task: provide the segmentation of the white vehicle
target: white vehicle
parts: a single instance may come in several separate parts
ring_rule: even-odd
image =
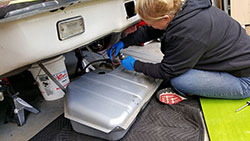
[[[84,46],[109,35],[116,32],[120,32],[133,25],[139,22],[140,19],[134,11],[136,0],[59,0],[55,0],[53,1],[48,1],[39,3],[18,9],[6,9],[9,11],[5,11],[4,15],[0,21],[0,76],[20,68],[31,64],[41,60],[65,53]]]

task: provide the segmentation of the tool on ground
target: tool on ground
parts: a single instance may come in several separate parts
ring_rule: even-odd
[[[250,101],[246,101],[248,102],[243,106],[237,110],[235,111],[237,112],[250,105]]]

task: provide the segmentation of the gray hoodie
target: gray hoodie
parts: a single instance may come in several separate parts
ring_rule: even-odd
[[[161,38],[161,50],[164,55],[163,60],[159,63],[155,64],[143,62],[136,60],[134,67],[135,71],[143,73],[154,78],[166,79],[168,80],[174,77],[176,77],[192,69],[195,69],[211,71],[226,72],[238,77],[250,77],[250,38],[240,24],[218,8],[212,6],[210,0],[187,0],[183,6],[181,11],[179,11],[168,26],[166,30],[157,30],[147,26],[142,27],[136,32],[122,39],[126,47],[133,45],[137,45],[155,38]]]

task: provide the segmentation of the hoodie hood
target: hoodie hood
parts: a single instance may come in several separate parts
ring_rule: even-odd
[[[212,4],[211,0],[186,0],[182,7],[180,11],[176,13],[176,15],[172,21],[170,22],[169,27],[170,27],[181,22],[182,22],[188,18],[189,18],[195,15],[201,11],[203,9],[204,9],[208,8],[212,6]]]

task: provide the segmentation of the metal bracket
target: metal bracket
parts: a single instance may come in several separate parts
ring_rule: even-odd
[[[66,94],[66,90],[62,84],[60,84],[60,82],[56,80],[46,67],[40,62],[38,64],[41,68],[48,76],[62,91]]]

